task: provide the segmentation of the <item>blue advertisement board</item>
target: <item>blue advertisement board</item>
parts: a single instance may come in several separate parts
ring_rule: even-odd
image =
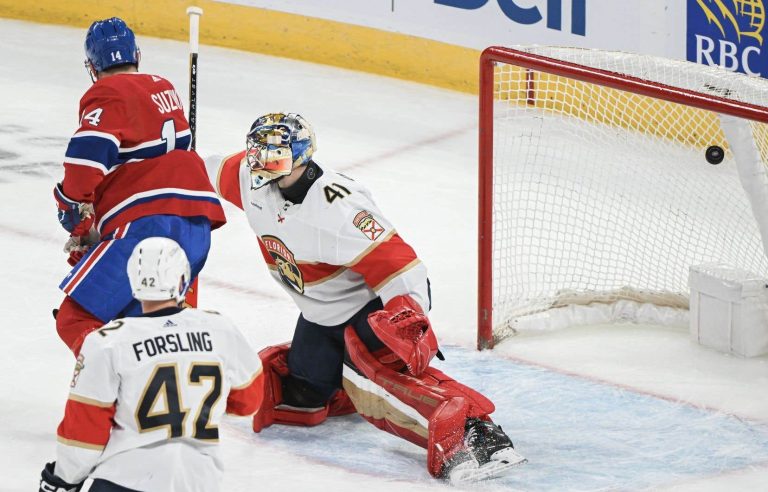
[[[768,77],[768,57],[765,51],[766,29],[766,21],[765,0],[687,0],[687,60],[709,65],[716,65],[726,69],[757,76]]]

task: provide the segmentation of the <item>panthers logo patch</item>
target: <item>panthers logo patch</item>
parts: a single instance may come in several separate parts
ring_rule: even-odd
[[[353,225],[361,231],[366,237],[372,241],[375,241],[385,230],[374,218],[371,212],[364,210],[355,215],[353,219]]]
[[[280,239],[274,236],[266,235],[262,237],[262,241],[266,249],[275,262],[277,271],[283,282],[292,288],[300,294],[304,293],[304,282],[301,272],[296,263],[293,254]]]

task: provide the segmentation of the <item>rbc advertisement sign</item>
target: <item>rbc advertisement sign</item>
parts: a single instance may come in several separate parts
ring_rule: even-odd
[[[768,33],[765,29],[766,14],[765,7],[766,0],[687,0],[687,60],[703,64],[719,66],[725,69],[768,78],[768,58],[766,54],[765,37]]]

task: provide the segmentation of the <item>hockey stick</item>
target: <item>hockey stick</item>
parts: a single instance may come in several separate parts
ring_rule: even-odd
[[[189,44],[190,48],[189,99],[189,121],[191,136],[191,150],[196,150],[196,127],[197,93],[198,52],[199,50],[199,22],[203,12],[202,8],[194,7],[188,7],[186,11],[190,21],[190,35]]]
[[[187,8],[186,12],[189,17],[190,22],[189,41],[190,52],[189,67],[189,113],[188,118],[191,136],[190,149],[194,151],[196,147],[197,87],[198,60],[199,42],[199,22],[203,12],[201,8],[192,6]],[[186,304],[192,307],[197,307],[198,295],[198,280],[196,277],[189,289],[185,300]]]

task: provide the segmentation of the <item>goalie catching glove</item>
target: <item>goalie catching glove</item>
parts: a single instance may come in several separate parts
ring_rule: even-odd
[[[428,319],[417,302],[412,297],[405,295],[400,295],[389,300],[382,310],[371,313],[368,317],[369,324],[378,338],[402,360],[406,363],[409,372],[415,376],[421,375],[428,366],[431,360],[438,352],[437,341]]]
[[[75,201],[66,196],[63,190],[62,184],[58,183],[53,190],[58,209],[58,220],[62,227],[66,230],[73,236],[88,236],[94,221],[94,213],[93,204],[89,203]]]

